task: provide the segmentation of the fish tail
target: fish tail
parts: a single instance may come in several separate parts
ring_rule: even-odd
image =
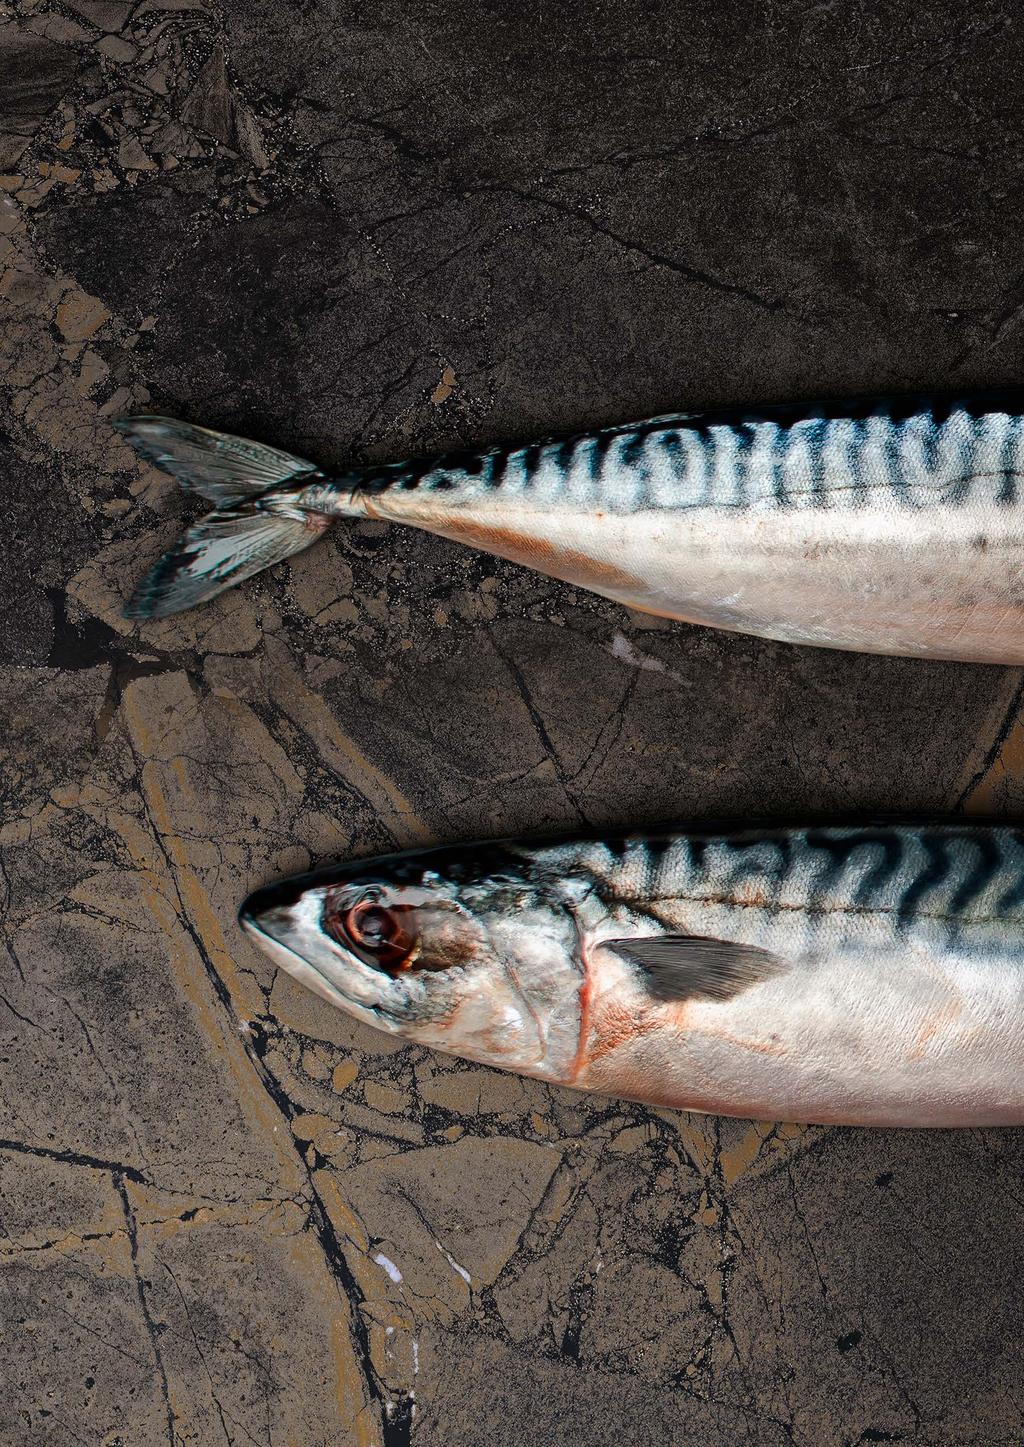
[[[173,476],[185,490],[195,492],[214,504],[214,509],[189,528],[171,549],[143,577],[123,612],[130,619],[160,618],[197,605],[315,542],[333,520],[323,513],[304,510],[288,492],[298,493],[321,473],[312,463],[262,444],[159,416],[132,416],[113,423],[140,455]]]

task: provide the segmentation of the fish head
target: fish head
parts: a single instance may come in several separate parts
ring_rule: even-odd
[[[243,904],[238,919],[257,944],[293,976],[357,1019],[388,1032],[457,1055],[552,1080],[566,1079],[576,1053],[580,1028],[581,942],[572,881],[536,867],[536,857],[513,846],[488,844],[388,856],[300,876],[256,891]]]

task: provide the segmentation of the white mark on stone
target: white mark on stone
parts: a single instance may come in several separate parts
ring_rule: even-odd
[[[471,1277],[469,1272],[455,1260],[439,1241],[435,1240],[435,1245],[439,1251],[443,1254],[453,1269],[467,1284],[471,1286]]]
[[[396,1283],[400,1283],[403,1279],[400,1271],[396,1265],[387,1257],[383,1253],[379,1253],[372,1259],[383,1268],[391,1280]]]
[[[617,631],[607,651],[620,662],[643,671],[661,673],[684,687],[693,687],[692,682],[670,668],[658,658],[639,651],[625,635]]]

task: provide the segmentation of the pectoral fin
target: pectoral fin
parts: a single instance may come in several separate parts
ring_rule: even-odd
[[[696,999],[724,1001],[786,969],[785,962],[770,952],[755,946],[712,938],[675,935],[635,937],[602,941],[602,947],[613,950],[636,967],[652,995],[663,1002]]]

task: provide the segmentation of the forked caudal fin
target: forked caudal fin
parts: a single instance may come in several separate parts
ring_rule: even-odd
[[[196,492],[214,504],[214,510],[194,524],[142,579],[124,611],[126,618],[143,619],[163,617],[199,604],[315,542],[332,520],[318,512],[286,511],[287,499],[279,494],[304,485],[320,474],[313,463],[261,444],[160,416],[136,416],[117,420],[114,424],[139,454],[176,478],[184,489]]]

